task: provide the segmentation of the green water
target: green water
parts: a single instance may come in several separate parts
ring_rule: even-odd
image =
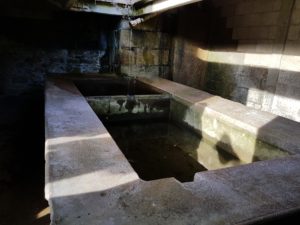
[[[169,122],[153,121],[145,121],[135,122],[122,122],[106,124],[105,125],[108,130],[136,172],[137,172],[141,179],[148,181],[164,178],[173,177],[182,182],[194,181],[193,180],[195,173],[207,170],[205,167],[195,160],[193,149],[193,147],[196,152],[196,148],[202,139],[188,130],[179,127]],[[181,148],[180,143],[182,143],[181,139],[187,137],[192,140],[193,144],[189,148],[189,154]]]

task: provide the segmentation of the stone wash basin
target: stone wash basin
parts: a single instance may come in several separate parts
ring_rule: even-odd
[[[300,142],[299,138],[300,128],[298,123],[267,113],[258,111],[207,93],[163,79],[152,79],[140,78],[134,83],[130,80],[113,77],[105,78],[71,78],[60,78],[47,79],[45,113],[46,121],[46,145],[45,149],[46,167],[46,182],[45,193],[51,209],[51,224],[110,224],[114,225],[125,224],[250,224],[257,223],[298,212],[300,208]]]
[[[104,125],[141,179],[150,180],[173,177],[181,181],[193,181],[195,173],[202,171],[229,167],[258,161],[286,157],[291,153],[278,147],[262,141],[251,135],[239,130],[233,130],[234,126],[223,124],[221,120],[217,125],[210,116],[203,116],[202,112],[187,105],[183,102],[172,98],[170,94],[137,80],[126,78],[119,79],[91,80],[77,80],[75,84]],[[212,126],[219,126],[216,131],[220,130],[223,135],[219,139],[212,135],[205,134]],[[234,144],[229,141],[234,138],[238,139]],[[198,128],[203,123],[205,127]],[[254,151],[250,150],[252,144]]]

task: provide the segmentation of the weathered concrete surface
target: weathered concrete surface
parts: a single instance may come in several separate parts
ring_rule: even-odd
[[[299,172],[300,171],[299,162],[300,158],[298,154],[297,156],[274,160],[257,162],[242,166],[196,174],[194,182],[183,185],[192,192],[195,196],[206,199],[205,203],[208,208],[213,207],[214,212],[210,212],[209,222],[206,221],[202,224],[250,224],[276,215],[279,216],[289,211],[299,210],[300,198],[300,190],[299,183],[300,179]]]
[[[60,210],[54,206],[53,198],[59,197],[76,195],[104,190],[133,181],[138,179],[138,177],[105,128],[89,106],[82,95],[78,92],[74,85],[64,81],[51,80],[47,82],[46,93],[46,109],[45,113],[46,121],[46,144],[45,148],[46,168],[46,184],[45,193],[50,205],[52,208],[52,217],[56,219],[56,212]]]
[[[52,225],[83,225],[88,224],[93,225],[170,224],[174,225],[193,224],[246,224],[270,217],[300,210],[300,155],[292,156],[282,159],[258,162],[244,166],[206,172],[196,174],[194,182],[182,184],[171,178],[147,182],[140,180],[101,123],[86,102],[73,85],[65,81],[52,80],[47,82],[46,101],[46,195],[51,207]],[[190,91],[183,97],[186,102],[197,101],[194,89],[186,89]],[[184,87],[168,81],[168,88],[174,88],[175,92],[187,93],[183,91]],[[155,86],[166,85],[165,80],[159,80],[158,83],[152,82]],[[198,95],[198,101],[204,97],[209,95]]]
[[[193,128],[206,138],[232,153],[245,162],[251,162],[257,160],[263,160],[281,157],[284,157],[290,154],[300,154],[300,138],[299,140],[300,127],[299,123],[268,113],[249,108],[241,104],[230,101],[217,96],[214,96],[202,91],[173,82],[159,78],[155,79],[139,78],[139,80],[172,94],[174,101],[171,102],[171,116],[173,120],[183,123]]]

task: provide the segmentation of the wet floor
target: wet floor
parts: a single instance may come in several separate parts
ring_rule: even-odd
[[[183,150],[179,144],[182,141],[178,140],[184,136],[193,136],[193,137],[197,136],[190,131],[179,127],[172,123],[159,121],[144,121],[132,122],[122,122],[106,124],[106,127],[126,157],[134,169],[142,179],[147,181],[171,177],[173,177],[182,182],[188,182],[193,181],[195,173],[204,171],[207,169],[197,161],[189,154]],[[196,137],[200,143],[201,137]]]
[[[0,225],[50,225],[48,202],[44,199],[44,141],[43,100],[40,98],[22,97],[0,97]]]

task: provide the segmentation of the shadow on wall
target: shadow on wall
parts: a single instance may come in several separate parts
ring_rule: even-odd
[[[300,95],[299,82],[300,72],[296,72],[282,69],[272,69],[264,67],[244,66],[214,62],[202,61],[204,60],[194,57],[193,62],[196,60],[198,65],[205,65],[205,76],[203,77],[199,76],[203,84],[199,85],[195,82],[191,86],[201,89],[215,95],[244,104],[245,105],[256,109],[270,112],[293,120],[300,121],[299,113],[300,111]],[[194,73],[189,73],[185,78],[185,82],[180,83],[188,83],[189,77]],[[191,68],[187,70],[191,72]],[[195,81],[193,77],[191,81]],[[177,68],[180,70],[183,68]]]
[[[296,15],[298,5],[290,1],[270,1],[262,2],[251,0],[246,2],[242,1],[235,1],[229,4],[224,1],[204,1],[200,4],[183,7],[177,11],[177,30],[173,35],[174,56],[173,63],[173,80],[193,87],[198,88],[234,101],[242,103],[254,108],[271,112],[300,122],[299,114],[300,108],[299,102],[300,96],[300,70],[299,66],[300,54],[298,39],[295,28],[298,23]]]
[[[207,117],[207,113],[206,110],[207,104],[201,101],[209,101],[210,97],[205,97],[200,101],[193,104],[187,105],[177,102],[174,99],[171,104],[171,120],[183,127],[183,129],[189,129],[193,132],[187,132],[186,135],[181,134],[181,136],[176,138],[172,137],[173,139],[177,140],[177,145],[185,152],[204,166],[209,170],[219,169],[222,168],[240,165],[245,163],[236,156],[234,147],[231,144],[230,136],[225,133],[223,134],[221,139],[218,141],[211,137],[208,130],[215,129],[213,123],[214,123],[212,119]],[[218,132],[213,132],[217,135]],[[192,134],[196,132],[196,135]]]
[[[230,137],[226,134],[224,134],[221,139],[221,140],[217,142],[216,146],[216,150],[218,154],[218,156],[220,163],[224,165],[228,164],[233,161],[233,162],[238,161],[239,161],[233,148],[231,144],[231,142]],[[225,148],[228,150],[224,150],[224,146],[225,145],[227,146]],[[224,144],[225,142],[226,144]]]
[[[171,117],[175,122],[189,127],[205,139],[200,138],[199,142],[194,141],[192,137],[188,137],[191,144],[186,148],[190,150],[189,154],[200,162],[208,169],[215,169],[240,165],[257,161],[274,159],[286,157],[299,151],[297,135],[293,134],[300,129],[299,123],[281,117],[251,109],[223,100],[224,107],[223,111],[218,111],[220,105],[219,103],[221,99],[215,96],[212,96],[189,105],[180,103],[173,100],[171,106]],[[257,133],[242,127],[245,122],[249,126],[257,127]],[[214,110],[223,114],[224,118],[214,115]],[[215,148],[210,147],[204,143],[207,142],[214,144]],[[231,122],[227,121],[227,116],[232,118]],[[210,105],[208,110],[205,101]],[[238,115],[239,113],[245,116]]]

